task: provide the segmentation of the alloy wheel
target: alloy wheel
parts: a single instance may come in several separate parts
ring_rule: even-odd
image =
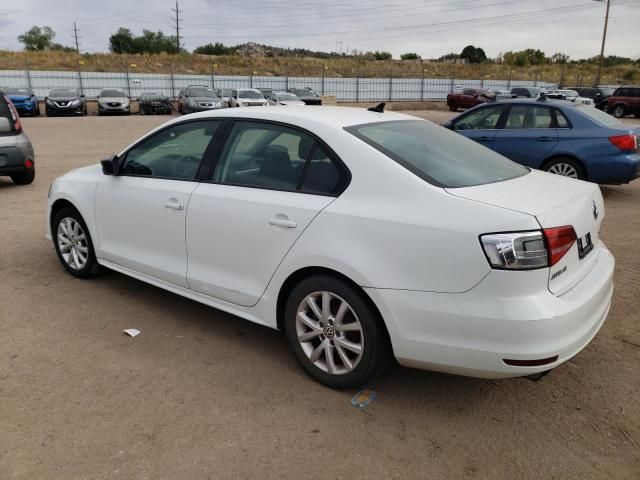
[[[69,217],[65,217],[59,222],[57,230],[57,241],[60,253],[63,259],[69,267],[76,270],[80,270],[86,266],[89,255],[88,241],[85,233],[79,222],[73,218]]]
[[[559,162],[561,163],[556,163],[550,166],[547,171],[551,173],[568,177],[578,179],[578,174],[576,170],[571,164],[565,163]]]
[[[296,317],[296,333],[298,341],[307,358],[317,367],[323,371],[333,375],[343,375],[352,371],[356,368],[362,357],[364,349],[364,338],[360,321],[349,303],[334,293],[327,291],[316,291],[306,296],[298,306]]]

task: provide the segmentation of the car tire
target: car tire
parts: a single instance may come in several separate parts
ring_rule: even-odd
[[[363,385],[387,366],[391,357],[391,351],[385,327],[378,313],[361,291],[343,279],[327,275],[314,275],[304,279],[293,288],[287,300],[284,315],[284,327],[288,343],[296,359],[308,375],[328,387],[339,389],[353,388]],[[338,320],[339,312],[342,312],[342,319]]]
[[[51,115],[51,113],[48,107],[46,105],[45,107],[45,115],[46,117],[50,117]]]
[[[37,103],[33,113],[33,116],[39,117],[40,115],[40,111],[39,106]]]
[[[456,112],[458,108],[456,105],[451,104],[449,105],[448,106],[450,111],[452,112]]]
[[[97,262],[89,231],[81,215],[75,208],[70,207],[66,207],[57,212],[52,222],[52,236],[54,240],[54,245],[59,259],[64,268],[72,275],[79,278],[89,278],[97,275],[100,271],[100,266]],[[73,246],[69,246],[72,242]]]
[[[35,169],[30,169],[20,173],[15,173],[10,176],[14,184],[19,185],[26,185],[30,184],[34,181],[35,177]]]
[[[542,169],[547,172],[581,180],[586,180],[587,176],[583,166],[576,160],[570,157],[556,157],[546,163],[545,164]]]
[[[625,116],[626,114],[626,109],[624,105],[620,104],[614,106],[611,110],[611,114],[616,118],[621,118]]]

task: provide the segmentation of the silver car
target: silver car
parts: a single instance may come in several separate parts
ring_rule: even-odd
[[[130,115],[130,99],[122,90],[114,89],[103,89],[97,97],[98,105],[98,115],[111,114],[123,114]]]
[[[229,107],[241,107],[264,106],[268,106],[269,104],[260,91],[256,89],[233,89],[229,102]]]
[[[18,113],[13,105],[7,97],[0,93],[0,176],[9,176],[15,184],[24,185],[32,183],[35,177],[34,151],[31,142],[23,130]]]

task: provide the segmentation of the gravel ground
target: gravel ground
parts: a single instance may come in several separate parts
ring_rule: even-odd
[[[608,320],[597,337],[582,353],[538,382],[521,379],[493,381],[465,378],[395,367],[372,384],[379,398],[363,412],[350,406],[353,391],[335,392],[310,381],[297,366],[282,335],[113,272],[90,281],[76,280],[64,272],[45,236],[45,199],[51,180],[72,168],[96,162],[167,119],[162,117],[38,118],[23,121],[37,153],[37,179],[31,186],[18,187],[0,177],[0,293],[0,479],[260,479],[347,478],[634,479],[640,478],[640,274],[640,180],[629,186],[603,187],[607,215],[601,235],[617,259],[615,296]],[[410,112],[439,121],[449,118],[448,112]],[[133,326],[143,331],[136,339],[123,336],[122,330]]]

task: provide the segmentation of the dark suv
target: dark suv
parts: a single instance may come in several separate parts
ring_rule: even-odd
[[[640,117],[640,86],[621,86],[616,89],[607,101],[607,111],[615,117],[620,118],[629,114],[633,114],[637,117]]]
[[[540,94],[542,90],[537,87],[515,87],[511,89],[511,94],[516,97],[521,98],[536,98]]]
[[[0,176],[10,176],[14,183],[20,185],[24,185],[32,183],[35,177],[34,152],[30,140],[23,131],[19,116],[14,106],[9,99],[0,91]]]
[[[608,98],[612,95],[615,90],[615,87],[566,87],[566,89],[573,90],[577,92],[581,97],[589,98],[593,100],[596,107],[601,110],[606,110]]]

